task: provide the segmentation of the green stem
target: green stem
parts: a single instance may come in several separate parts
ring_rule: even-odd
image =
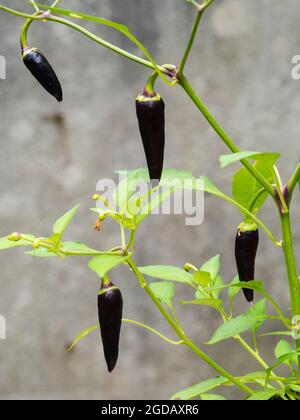
[[[238,379],[231,375],[208,356],[198,347],[194,343],[189,340],[182,330],[172,318],[166,310],[153,292],[140,272],[134,263],[131,258],[128,258],[127,263],[132,270],[136,276],[141,286],[147,293],[163,316],[182,341],[188,347],[204,361],[220,374],[247,394],[252,395],[253,391],[245,385],[241,383]]]
[[[179,84],[185,91],[206,119],[211,126],[223,141],[228,148],[234,153],[239,153],[240,151],[233,141],[227,134],[224,130],[217,122],[205,106],[197,95],[188,81],[184,75],[178,80]],[[244,159],[240,161],[243,165],[257,180],[266,190],[275,200],[275,193],[272,186],[259,171],[258,171],[246,160]]]
[[[75,23],[59,17],[49,16],[51,17],[47,17],[47,20],[55,22],[60,23],[73,29],[81,33],[102,46],[109,49],[122,56],[128,59],[151,69],[155,69],[155,66],[149,61],[135,55],[112,44],[100,38],[93,33],[87,30],[81,26]],[[163,66],[158,66],[159,71],[164,74],[169,75],[169,71]]]
[[[158,74],[155,70],[149,78],[147,82],[144,90],[144,94],[147,96],[154,96],[156,95],[154,86],[158,76]]]
[[[28,30],[30,26],[33,21],[33,19],[28,19],[24,24],[21,31],[20,40],[21,48],[23,52],[26,48],[28,48],[28,43],[27,38]],[[36,12],[34,16],[38,16],[40,12]]]
[[[204,12],[199,10],[196,15],[192,30],[188,44],[179,67],[178,74],[178,78],[180,79],[183,74],[187,61],[192,49],[201,20],[203,13]]]
[[[293,317],[300,316],[300,284],[299,279],[297,273],[293,243],[289,213],[284,213],[286,214],[281,215],[281,223],[283,239],[283,250],[286,264],[286,268],[288,276],[289,284],[291,299],[292,313]],[[296,347],[300,349],[300,338],[296,342]],[[300,355],[298,359],[299,363],[299,370],[300,368]]]
[[[299,181],[300,177],[300,164],[299,162],[293,174],[292,175],[290,180],[288,184],[289,200],[290,203],[293,193],[293,192],[295,188]]]
[[[264,223],[256,216],[237,202],[224,194],[218,196],[225,201],[226,201],[232,204],[238,208],[239,208],[242,213],[246,215],[250,218],[259,226],[264,230],[270,239],[274,244],[275,246],[280,247],[281,247],[281,242],[278,241]]]
[[[53,8],[57,7],[61,1],[62,0],[57,0],[50,6]]]
[[[30,15],[26,13],[20,12],[2,5],[0,5],[0,10],[10,13],[16,16],[22,17],[26,19],[41,21],[50,21],[60,23],[73,29],[81,33],[90,39],[102,46],[113,51],[118,54],[130,60],[149,68],[154,70],[155,68],[154,64],[147,60],[137,56],[110,43],[100,38],[93,33],[87,30],[81,26],[73,22],[57,17],[49,15],[36,16]],[[157,66],[157,67],[161,73],[170,76],[170,70],[163,66]]]
[[[132,231],[131,229],[129,240],[126,247],[124,253],[125,251],[125,254],[129,251],[131,250],[133,254],[134,250],[134,246],[136,230],[134,228]]]
[[[39,8],[34,0],[30,0],[30,4],[31,3],[33,7],[36,11],[37,13],[39,10]]]
[[[288,210],[287,204],[283,196],[282,191],[282,183],[280,175],[275,165],[274,165],[273,169],[273,173],[277,190],[278,196],[281,203],[282,208],[282,212],[286,213]]]
[[[122,246],[125,251],[126,248],[126,235],[125,230],[122,224],[120,224],[121,238],[122,242]]]
[[[168,338],[162,334],[158,331],[147,325],[137,321],[126,319],[122,319],[122,322],[131,324],[139,326],[155,334],[170,344],[177,346],[183,344],[184,344],[182,340],[178,341],[175,341]]]

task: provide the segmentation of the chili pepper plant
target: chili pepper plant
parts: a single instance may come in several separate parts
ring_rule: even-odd
[[[186,347],[212,368],[215,376],[174,394],[171,399],[224,399],[220,390],[214,390],[223,386],[239,388],[243,399],[254,400],[300,400],[300,284],[296,265],[290,217],[290,211],[294,192],[300,181],[300,163],[295,169],[287,183],[283,182],[276,166],[279,154],[271,152],[241,151],[236,144],[212,115],[196,92],[185,74],[185,70],[201,21],[210,7],[214,7],[218,0],[187,0],[195,11],[195,19],[181,62],[162,65],[156,62],[146,48],[124,25],[99,17],[88,15],[78,11],[62,9],[61,0],[57,0],[51,5],[43,5],[31,0],[32,11],[15,10],[0,4],[1,20],[7,15],[13,15],[23,21],[21,33],[21,56],[26,66],[41,85],[60,102],[63,97],[61,85],[51,65],[36,45],[31,45],[28,40],[29,29],[34,24],[42,25],[46,22],[66,26],[99,45],[132,61],[145,68],[145,87],[138,87],[141,93],[135,100],[137,116],[148,168],[127,171],[125,176],[115,189],[111,203],[99,193],[92,198],[100,204],[91,208],[98,218],[95,227],[98,231],[109,217],[120,227],[120,243],[110,250],[96,250],[83,243],[66,241],[64,233],[76,213],[78,205],[56,220],[51,236],[39,237],[29,234],[16,232],[0,238],[0,250],[18,247],[32,248],[25,251],[34,257],[89,257],[88,268],[100,278],[98,301],[99,322],[83,331],[72,344],[71,349],[89,333],[100,329],[104,353],[109,372],[113,370],[117,362],[119,350],[119,339],[122,322],[137,325],[160,337],[166,345]],[[224,281],[220,275],[220,258],[216,256],[205,262],[186,263],[183,267],[161,265],[138,267],[135,261],[135,251],[139,246],[136,240],[136,233],[147,216],[166,199],[183,187],[180,181],[190,179],[191,190],[200,190],[230,204],[240,212],[241,222],[237,228],[233,226],[233,238],[236,233],[235,252],[237,275],[232,281]],[[220,157],[221,169],[233,164],[240,165],[232,180],[232,196],[226,195],[206,177],[196,178],[185,167],[183,171],[163,169],[165,138],[165,105],[156,87],[159,80],[173,90],[180,89],[184,91],[199,112],[199,118],[205,118],[229,152]],[[112,270],[120,265],[125,270],[130,270],[137,282],[168,324],[173,335],[172,340],[150,326],[136,321],[122,318],[123,301],[121,291],[124,284],[114,285],[110,278]],[[282,262],[286,268],[286,281],[290,291],[290,307],[284,308],[267,293],[268,285],[255,278],[255,258],[259,243],[259,234],[267,236],[274,246],[282,250]],[[203,306],[219,313],[221,325],[212,334],[210,340],[200,346],[191,340],[188,331],[184,330],[176,314],[176,303],[195,309]],[[209,356],[209,347],[224,340],[235,340],[257,363],[257,372],[242,372],[238,377]],[[143,58],[108,42],[83,26],[88,21],[110,27],[126,36],[140,51]],[[281,331],[270,331],[267,335],[279,335],[278,342],[274,350],[274,359],[266,361],[258,344],[258,330],[263,325],[275,319],[283,325]],[[276,238],[260,217],[259,212],[268,197],[274,202],[274,208],[281,226],[281,237]],[[182,284],[189,290],[191,300],[177,303],[175,293],[178,282]],[[242,289],[245,296],[245,311],[234,317],[235,298]],[[151,182],[147,195],[136,194],[136,186],[140,180]],[[253,342],[249,343],[243,337],[243,333],[253,332]],[[95,313],[97,307],[95,296]]]

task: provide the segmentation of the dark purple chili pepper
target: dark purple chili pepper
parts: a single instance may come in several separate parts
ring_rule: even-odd
[[[259,233],[256,225],[241,224],[238,229],[236,237],[235,246],[235,256],[238,273],[240,281],[245,282],[254,281],[255,263],[256,255],[259,242]],[[248,302],[252,302],[254,299],[254,291],[250,289],[243,289],[245,297]]]
[[[35,48],[25,48],[22,52],[22,56],[24,64],[41,85],[52,95],[57,99],[57,101],[61,102],[63,98],[63,94],[61,86],[59,81],[53,69],[50,64],[46,58],[39,49]]]
[[[165,104],[161,97],[154,92],[150,93],[146,90],[136,98],[136,110],[143,144],[146,156],[149,174],[151,181],[159,182],[162,175],[164,158],[165,140]]]
[[[118,360],[119,346],[119,342],[122,318],[123,302],[121,290],[106,278],[102,280],[101,290],[98,295],[98,312],[104,355],[106,360],[108,371],[112,372]]]

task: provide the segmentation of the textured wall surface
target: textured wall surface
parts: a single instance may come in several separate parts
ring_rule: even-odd
[[[145,166],[134,110],[134,99],[150,72],[107,51],[67,28],[50,23],[31,25],[30,43],[40,48],[50,60],[59,75],[64,88],[65,100],[60,106],[38,86],[21,62],[18,38],[22,20],[0,13],[0,53],[7,59],[7,80],[0,80],[0,123],[1,143],[0,166],[0,224],[1,236],[16,230],[47,236],[56,217],[76,204],[81,203],[79,213],[68,232],[69,238],[105,248],[118,242],[118,232],[109,223],[99,235],[92,230],[94,218],[89,209],[97,180],[112,175],[113,169]],[[174,348],[136,327],[125,325],[122,332],[120,362],[113,374],[106,373],[98,332],[89,336],[69,355],[65,348],[82,329],[96,322],[96,296],[99,286],[98,278],[86,268],[86,258],[62,261],[33,259],[17,250],[0,253],[0,313],[7,318],[7,341],[0,341],[0,398],[30,398],[151,399],[167,398],[181,388],[212,376],[214,372],[183,348]],[[299,136],[300,83],[291,78],[291,57],[299,53],[300,37],[299,17],[300,5],[299,0],[216,0],[215,5],[207,12],[187,70],[190,79],[213,113],[243,150],[271,150],[283,153],[279,166],[287,179],[298,159],[300,149]],[[205,203],[205,223],[195,228],[185,226],[183,216],[151,217],[144,224],[138,236],[137,260],[140,265],[160,263],[182,265],[187,261],[199,265],[208,258],[220,252],[222,260],[222,275],[227,282],[234,276],[233,241],[240,215],[232,208],[208,197]],[[146,45],[159,62],[178,63],[192,24],[194,8],[183,0],[64,0],[62,5],[126,23]],[[159,84],[166,103],[167,123],[166,166],[191,170],[196,175],[207,174],[222,190],[231,193],[230,176],[236,168],[218,170],[218,156],[227,151],[181,90]],[[168,335],[172,334],[149,300],[137,286],[133,276],[124,269],[113,272],[113,277],[123,289],[126,317],[149,323]],[[288,296],[281,254],[262,233],[256,277],[266,279],[267,287],[288,308]],[[205,342],[220,321],[211,310],[194,307],[179,308],[179,313],[187,330],[197,343]],[[241,373],[259,369],[233,341],[207,349],[210,354],[232,371]],[[86,24],[89,28],[121,46],[137,52],[125,39],[95,24]],[[275,233],[279,233],[275,209],[270,202],[262,214]],[[262,339],[265,357],[272,362],[269,349],[276,340]],[[295,222],[295,241],[299,251],[300,224]],[[236,311],[245,308],[244,299],[238,298]],[[23,2],[10,0],[4,3],[21,8]],[[179,287],[178,298],[189,296],[185,290]],[[57,124],[57,113],[63,113],[63,124]],[[240,395],[226,389],[227,395]]]

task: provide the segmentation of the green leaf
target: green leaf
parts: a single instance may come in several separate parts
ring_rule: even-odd
[[[63,251],[75,256],[92,256],[93,254],[97,255],[100,252],[96,250],[88,247],[88,246],[82,243],[74,241],[67,241],[62,244],[62,247]]]
[[[203,264],[200,270],[201,271],[207,272],[209,273],[212,280],[212,282],[214,282],[220,270],[220,255],[217,255],[215,256]]]
[[[216,299],[212,299],[208,298],[206,299],[197,299],[189,301],[181,301],[180,303],[183,305],[199,305],[208,306],[215,309],[219,310],[221,308],[222,304],[222,300]]]
[[[205,176],[203,176],[199,178],[199,183],[200,187],[204,192],[221,197],[223,197],[226,195],[220,191],[213,183],[210,179]]]
[[[54,252],[44,248],[38,248],[40,249],[32,250],[24,253],[26,254],[36,258],[49,258],[58,257],[58,255]]]
[[[175,399],[184,400],[188,400],[193,399],[212,390],[225,384],[229,381],[228,380],[222,377],[217,377],[202,382],[189,387],[185,389],[178,392],[171,397],[171,400],[177,400]]]
[[[65,253],[69,256],[88,256],[99,255],[100,253],[99,251],[90,248],[86,245],[82,243],[78,242],[70,241],[62,243],[59,249],[60,250]],[[41,248],[27,252],[25,253],[34,257],[45,258],[58,257],[57,253],[53,251],[41,247]]]
[[[239,281],[235,284],[233,284],[229,287],[233,289],[235,288],[238,289],[244,288],[256,291],[266,297],[266,293],[264,287],[263,282],[258,280],[253,280],[255,281],[243,282],[239,282]]]
[[[289,361],[291,361],[295,363],[297,363],[298,358],[292,347],[287,341],[283,340],[281,340],[276,346],[275,351],[275,355],[277,359],[277,360],[281,360],[282,357],[289,354],[294,354],[294,356],[291,360],[287,360],[283,362],[289,365]]]
[[[11,241],[7,239],[7,236],[5,237],[0,238],[0,250],[4,250],[17,247],[27,246],[31,246],[31,243],[27,241],[21,239],[21,240],[14,242],[16,241]],[[25,235],[31,238],[34,239],[34,236],[29,234],[27,234]]]
[[[243,376],[241,379],[242,379],[244,383],[256,383],[257,380],[266,381],[267,373],[264,371],[255,371],[257,372],[252,372]]]
[[[236,172],[233,178],[232,187],[232,192],[234,200],[236,201],[248,210],[249,210],[254,199],[259,192],[262,188],[261,184],[250,174],[246,168],[242,168]],[[255,169],[269,181],[273,183],[273,173],[271,169],[262,162],[257,162],[253,165]],[[252,209],[252,213],[255,214],[258,212],[263,205],[267,197],[267,193],[263,193],[260,197],[256,199]]]
[[[201,400],[206,401],[211,401],[222,400],[226,400],[226,398],[224,396],[216,394],[201,394],[200,396]]]
[[[79,205],[77,205],[62,216],[56,221],[53,227],[53,233],[56,234],[62,235],[75,215],[79,207]]]
[[[228,289],[228,294],[231,304],[238,293],[239,292],[239,288],[238,287],[234,287],[238,284],[239,284],[239,278],[237,275],[232,281],[230,284],[231,285]]]
[[[217,299],[222,290],[224,284],[223,280],[221,276],[217,275],[213,283],[213,289],[212,293],[214,297],[215,298]]]
[[[294,352],[291,346],[287,341],[283,340],[281,340],[276,346],[275,351],[275,355],[278,360],[281,356],[282,356],[286,354]]]
[[[95,324],[87,328],[81,332],[80,333],[73,342],[71,346],[69,347],[67,351],[69,352],[70,351],[75,347],[77,343],[87,336],[89,334],[94,331],[101,328],[99,324]]]
[[[139,271],[144,275],[163,280],[172,281],[183,283],[191,285],[192,283],[192,274],[187,272],[183,269],[174,266],[160,265],[149,266],[139,267]]]
[[[153,292],[158,299],[163,303],[170,305],[172,304],[172,301],[175,294],[175,287],[174,283],[168,282],[156,282],[150,284],[150,287]]]
[[[263,391],[255,392],[250,398],[249,396],[248,401],[253,400],[269,400],[273,397],[277,395],[283,396],[277,391],[279,390],[265,390],[267,391]]]
[[[205,288],[211,283],[211,274],[205,271],[197,271],[193,273],[193,282]]]
[[[126,261],[126,256],[103,255],[99,255],[91,259],[88,265],[90,269],[96,273],[101,278],[102,278],[111,270]]]
[[[261,300],[254,306],[250,310],[243,314],[226,322],[217,329],[207,344],[211,345],[235,336],[239,335],[244,332],[252,329],[257,328],[262,325],[266,318],[265,307],[265,300]]]
[[[210,291],[206,291],[200,287],[196,290],[195,295],[195,299],[198,300],[204,300],[211,299],[211,296],[209,292]]]
[[[257,161],[261,161],[270,166],[273,166],[280,156],[280,154],[278,153],[264,153],[249,151],[244,151],[242,152],[241,152],[230,154],[220,156],[219,160],[221,168],[224,168],[228,166],[241,160],[250,158]]]

